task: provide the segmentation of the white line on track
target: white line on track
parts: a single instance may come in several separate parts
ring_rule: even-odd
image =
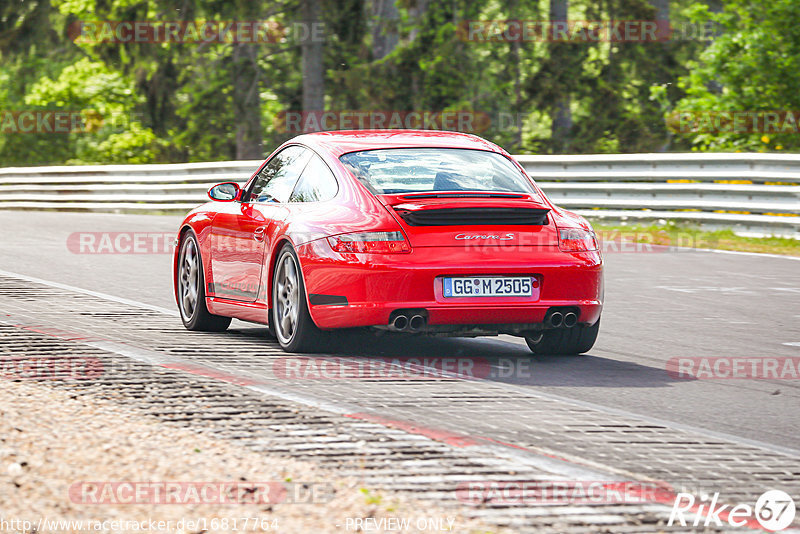
[[[689,247],[677,247],[680,248],[685,248],[705,252],[720,254],[726,254],[761,257],[785,259],[787,260],[800,261],[800,257],[794,256],[783,255],[762,253],[738,251],[734,251],[715,249],[692,249]]]
[[[767,443],[712,430],[654,417],[589,402],[538,391],[533,391],[526,387],[507,383],[490,381],[470,376],[470,380],[489,382],[493,385],[518,392],[545,400],[555,401],[623,417],[638,419],[647,423],[683,431],[695,433],[716,439],[732,442],[737,444],[755,447],[783,454],[800,457],[800,450]],[[419,365],[418,367],[427,372],[435,372],[451,378],[458,378],[457,373],[450,374],[439,369]],[[354,358],[353,362],[358,362]]]
[[[108,294],[89,290],[56,282],[41,279],[25,275],[0,270],[0,276],[4,276],[41,284],[68,291],[80,293],[98,298],[132,306],[137,308],[146,309],[173,316],[180,317],[177,311],[164,308],[119,297]]]
[[[800,450],[749,439],[725,433],[667,420],[657,418],[589,402],[537,391],[517,385],[497,382],[491,384],[517,391],[521,391],[530,396],[574,405],[613,415],[638,419],[645,422],[678,430],[696,433],[742,445],[755,447],[781,454],[800,457]],[[69,291],[90,295],[102,299],[160,312],[173,316],[179,316],[178,312],[155,306],[76,287],[0,270],[0,275],[29,281]],[[294,393],[290,393],[260,385],[246,387],[254,388],[268,394],[335,413],[351,413],[353,407]],[[106,350],[152,363],[156,356],[136,354],[140,349],[131,350],[129,346],[120,344],[120,347],[127,347],[124,353],[112,346],[118,343],[105,344]],[[421,365],[419,367],[432,372],[442,373],[441,369],[427,368]],[[347,412],[339,412],[344,408]],[[480,381],[487,381],[484,379],[476,379]]]
[[[610,466],[600,465],[583,460],[552,457],[533,449],[520,449],[499,443],[494,443],[484,440],[481,444],[470,446],[470,451],[486,454],[505,459],[514,464],[523,464],[553,474],[576,480],[604,480],[626,482],[629,477]],[[236,385],[262,394],[339,415],[357,414],[365,411],[362,406],[340,401],[331,401],[311,395],[291,392],[258,383]],[[185,360],[150,350],[112,341],[102,340],[72,340],[84,345],[122,356],[151,365],[167,367],[178,364],[177,369],[187,371],[179,365],[193,365],[192,360]],[[42,322],[27,314],[15,314],[4,320],[0,318],[0,325],[15,326],[29,324],[39,326]],[[376,428],[392,428],[379,422],[353,418],[353,421],[362,424],[372,425]],[[437,441],[421,434],[413,434],[422,440]],[[198,364],[199,369],[217,370],[205,364]],[[479,436],[464,435],[468,438],[483,439]]]

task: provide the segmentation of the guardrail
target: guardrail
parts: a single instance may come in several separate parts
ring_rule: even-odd
[[[645,154],[558,156],[515,156],[555,203],[589,217],[616,220],[643,220],[662,219],[688,221],[711,227],[732,227],[744,233],[800,236],[800,155],[748,154]],[[119,165],[0,168],[0,209],[32,209],[122,212],[182,212],[202,203],[210,186],[221,181],[246,181],[259,164],[259,160],[228,162],[152,165]]]
[[[711,228],[731,227],[739,232],[757,235],[782,235],[800,238],[800,155],[787,154],[735,153],[681,153],[677,154],[634,154],[555,156],[516,156],[518,160],[556,204],[590,217],[617,220],[656,220],[661,219],[692,222]]]

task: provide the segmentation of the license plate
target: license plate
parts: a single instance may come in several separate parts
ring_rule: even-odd
[[[443,277],[443,297],[532,297],[533,282],[531,277],[500,277],[491,276],[487,277]]]

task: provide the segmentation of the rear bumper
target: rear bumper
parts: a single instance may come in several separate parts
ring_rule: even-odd
[[[322,329],[388,325],[391,312],[400,309],[426,309],[428,316],[428,325],[489,325],[542,323],[549,308],[555,306],[574,306],[580,310],[578,322],[593,325],[600,317],[603,295],[602,258],[598,252],[580,253],[563,253],[556,246],[480,247],[417,247],[409,254],[339,254],[331,249],[323,238],[297,248],[309,299],[309,308],[313,321]],[[479,275],[534,275],[540,282],[539,294],[532,297],[518,297],[444,298],[441,291],[441,276],[474,276]]]

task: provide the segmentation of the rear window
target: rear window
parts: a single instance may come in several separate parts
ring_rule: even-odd
[[[339,158],[353,175],[375,194],[397,194],[417,192],[461,191],[514,192],[535,194],[535,190],[526,176],[504,156],[493,152],[465,149],[414,148],[399,149],[384,149],[363,151],[345,154]]]

